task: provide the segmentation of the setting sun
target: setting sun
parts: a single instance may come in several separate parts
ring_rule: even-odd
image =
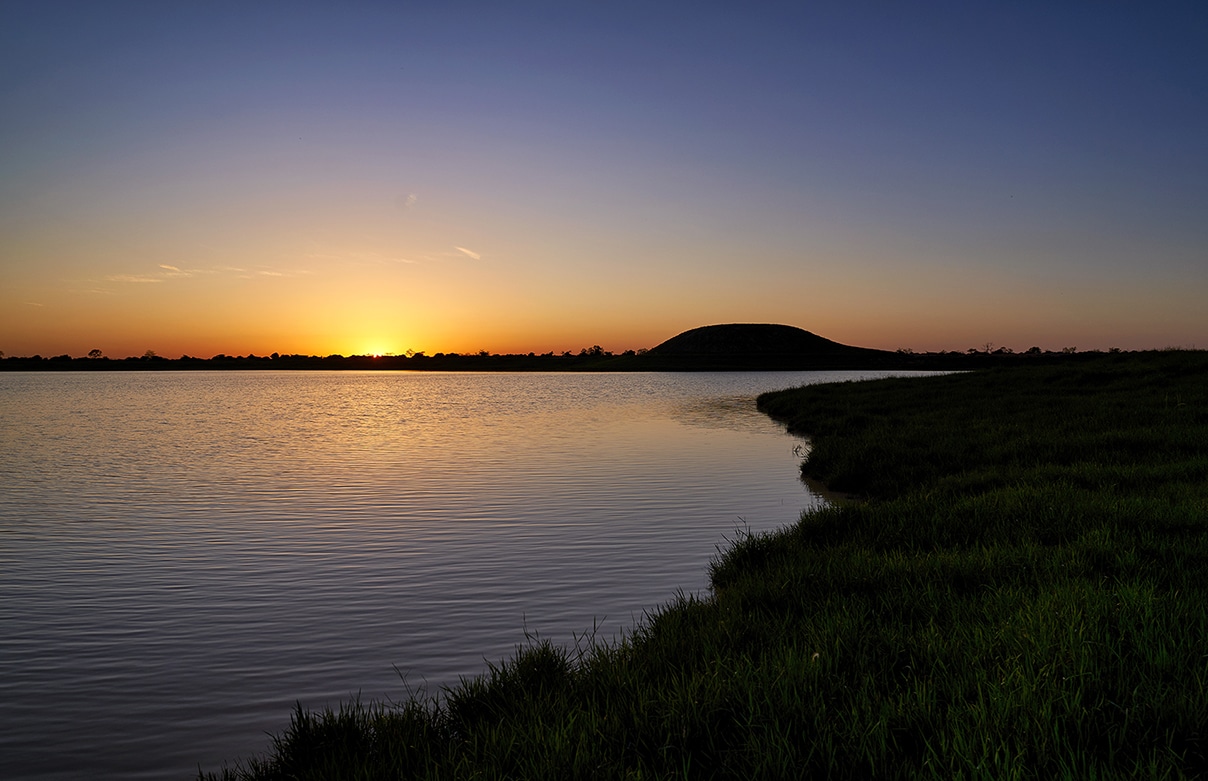
[[[398,352],[394,348],[383,346],[384,343],[379,342],[368,348],[358,352],[358,354],[367,355],[374,357],[380,357],[394,355]]]

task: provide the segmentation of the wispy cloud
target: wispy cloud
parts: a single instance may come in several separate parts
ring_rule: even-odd
[[[281,278],[303,276],[315,273],[308,269],[300,269],[261,267],[246,268],[231,266],[217,266],[206,268],[185,268],[165,263],[156,264],[159,270],[152,274],[115,274],[104,277],[101,281],[107,283],[132,284],[144,284],[161,283],[167,280],[214,275],[232,275],[240,279]],[[95,288],[88,292],[99,293],[110,293],[114,291]]]
[[[233,274],[238,279],[249,280],[269,278],[280,278],[295,277],[309,274],[313,272],[306,270],[298,270],[265,268],[242,269],[238,268],[228,267],[221,270]]]
[[[213,273],[204,269],[183,269],[174,265],[161,263],[156,265],[160,271],[150,274],[118,274],[106,276],[103,281],[113,283],[143,284],[154,283],[159,283],[169,279],[187,277],[191,277],[198,274]]]
[[[420,261],[413,258],[391,255],[373,252],[315,252],[306,254],[306,258],[323,261],[336,261],[346,263],[371,263],[380,265],[389,264],[414,264]]]
[[[44,307],[45,304],[38,302],[24,302],[24,304],[28,306],[39,307]]]
[[[302,269],[263,267],[248,268],[231,266],[217,266],[207,269],[187,269],[180,272],[179,276],[191,276],[195,274],[230,274],[241,279],[253,279],[265,277],[281,278],[302,276],[314,273],[308,269]],[[178,276],[174,273],[167,276]],[[164,268],[171,267],[160,265]]]
[[[475,260],[479,260],[482,256],[478,253],[466,248],[458,246],[456,246],[453,248],[469,257]]]
[[[113,282],[136,283],[140,284],[147,283],[161,283],[165,278],[161,276],[122,274],[120,275],[113,275],[106,277],[106,281]]]
[[[248,270],[239,270],[237,276],[242,279],[271,278],[291,278],[309,275],[315,273],[309,269],[285,268],[270,268],[260,267]]]
[[[211,273],[204,269],[183,269],[174,265],[161,263],[157,266],[167,272],[161,276],[172,278],[187,277],[191,277],[197,274]]]

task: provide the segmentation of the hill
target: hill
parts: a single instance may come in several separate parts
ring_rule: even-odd
[[[891,352],[845,345],[793,326],[774,324],[720,324],[691,329],[669,339],[649,351],[647,358],[661,368],[683,370],[781,369],[796,370],[876,367],[900,362],[900,357]]]

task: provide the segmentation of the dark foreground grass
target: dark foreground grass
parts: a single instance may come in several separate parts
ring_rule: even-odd
[[[568,650],[537,640],[491,671],[431,698],[415,697],[400,705],[353,703],[321,714],[299,710],[266,756],[221,771],[222,779],[567,778],[1208,778],[1208,354],[1166,352],[1085,357],[1072,365],[801,388],[760,397],[760,408],[814,439],[804,472],[866,500],[811,512],[782,533],[743,537],[712,565],[712,598],[680,597],[650,617],[624,641]]]

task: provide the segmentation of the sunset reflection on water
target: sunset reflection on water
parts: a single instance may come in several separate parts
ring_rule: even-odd
[[[479,374],[230,372],[224,373],[1,374],[4,496],[0,509],[0,700],[0,752],[19,778],[69,778],[87,766],[97,778],[184,776],[266,748],[264,733],[283,729],[295,700],[313,708],[350,698],[399,699],[411,685],[433,691],[506,656],[529,632],[570,644],[577,633],[613,639],[677,591],[705,588],[707,561],[741,529],[767,529],[791,523],[813,499],[799,480],[793,438],[753,409],[756,392],[850,374]]]

